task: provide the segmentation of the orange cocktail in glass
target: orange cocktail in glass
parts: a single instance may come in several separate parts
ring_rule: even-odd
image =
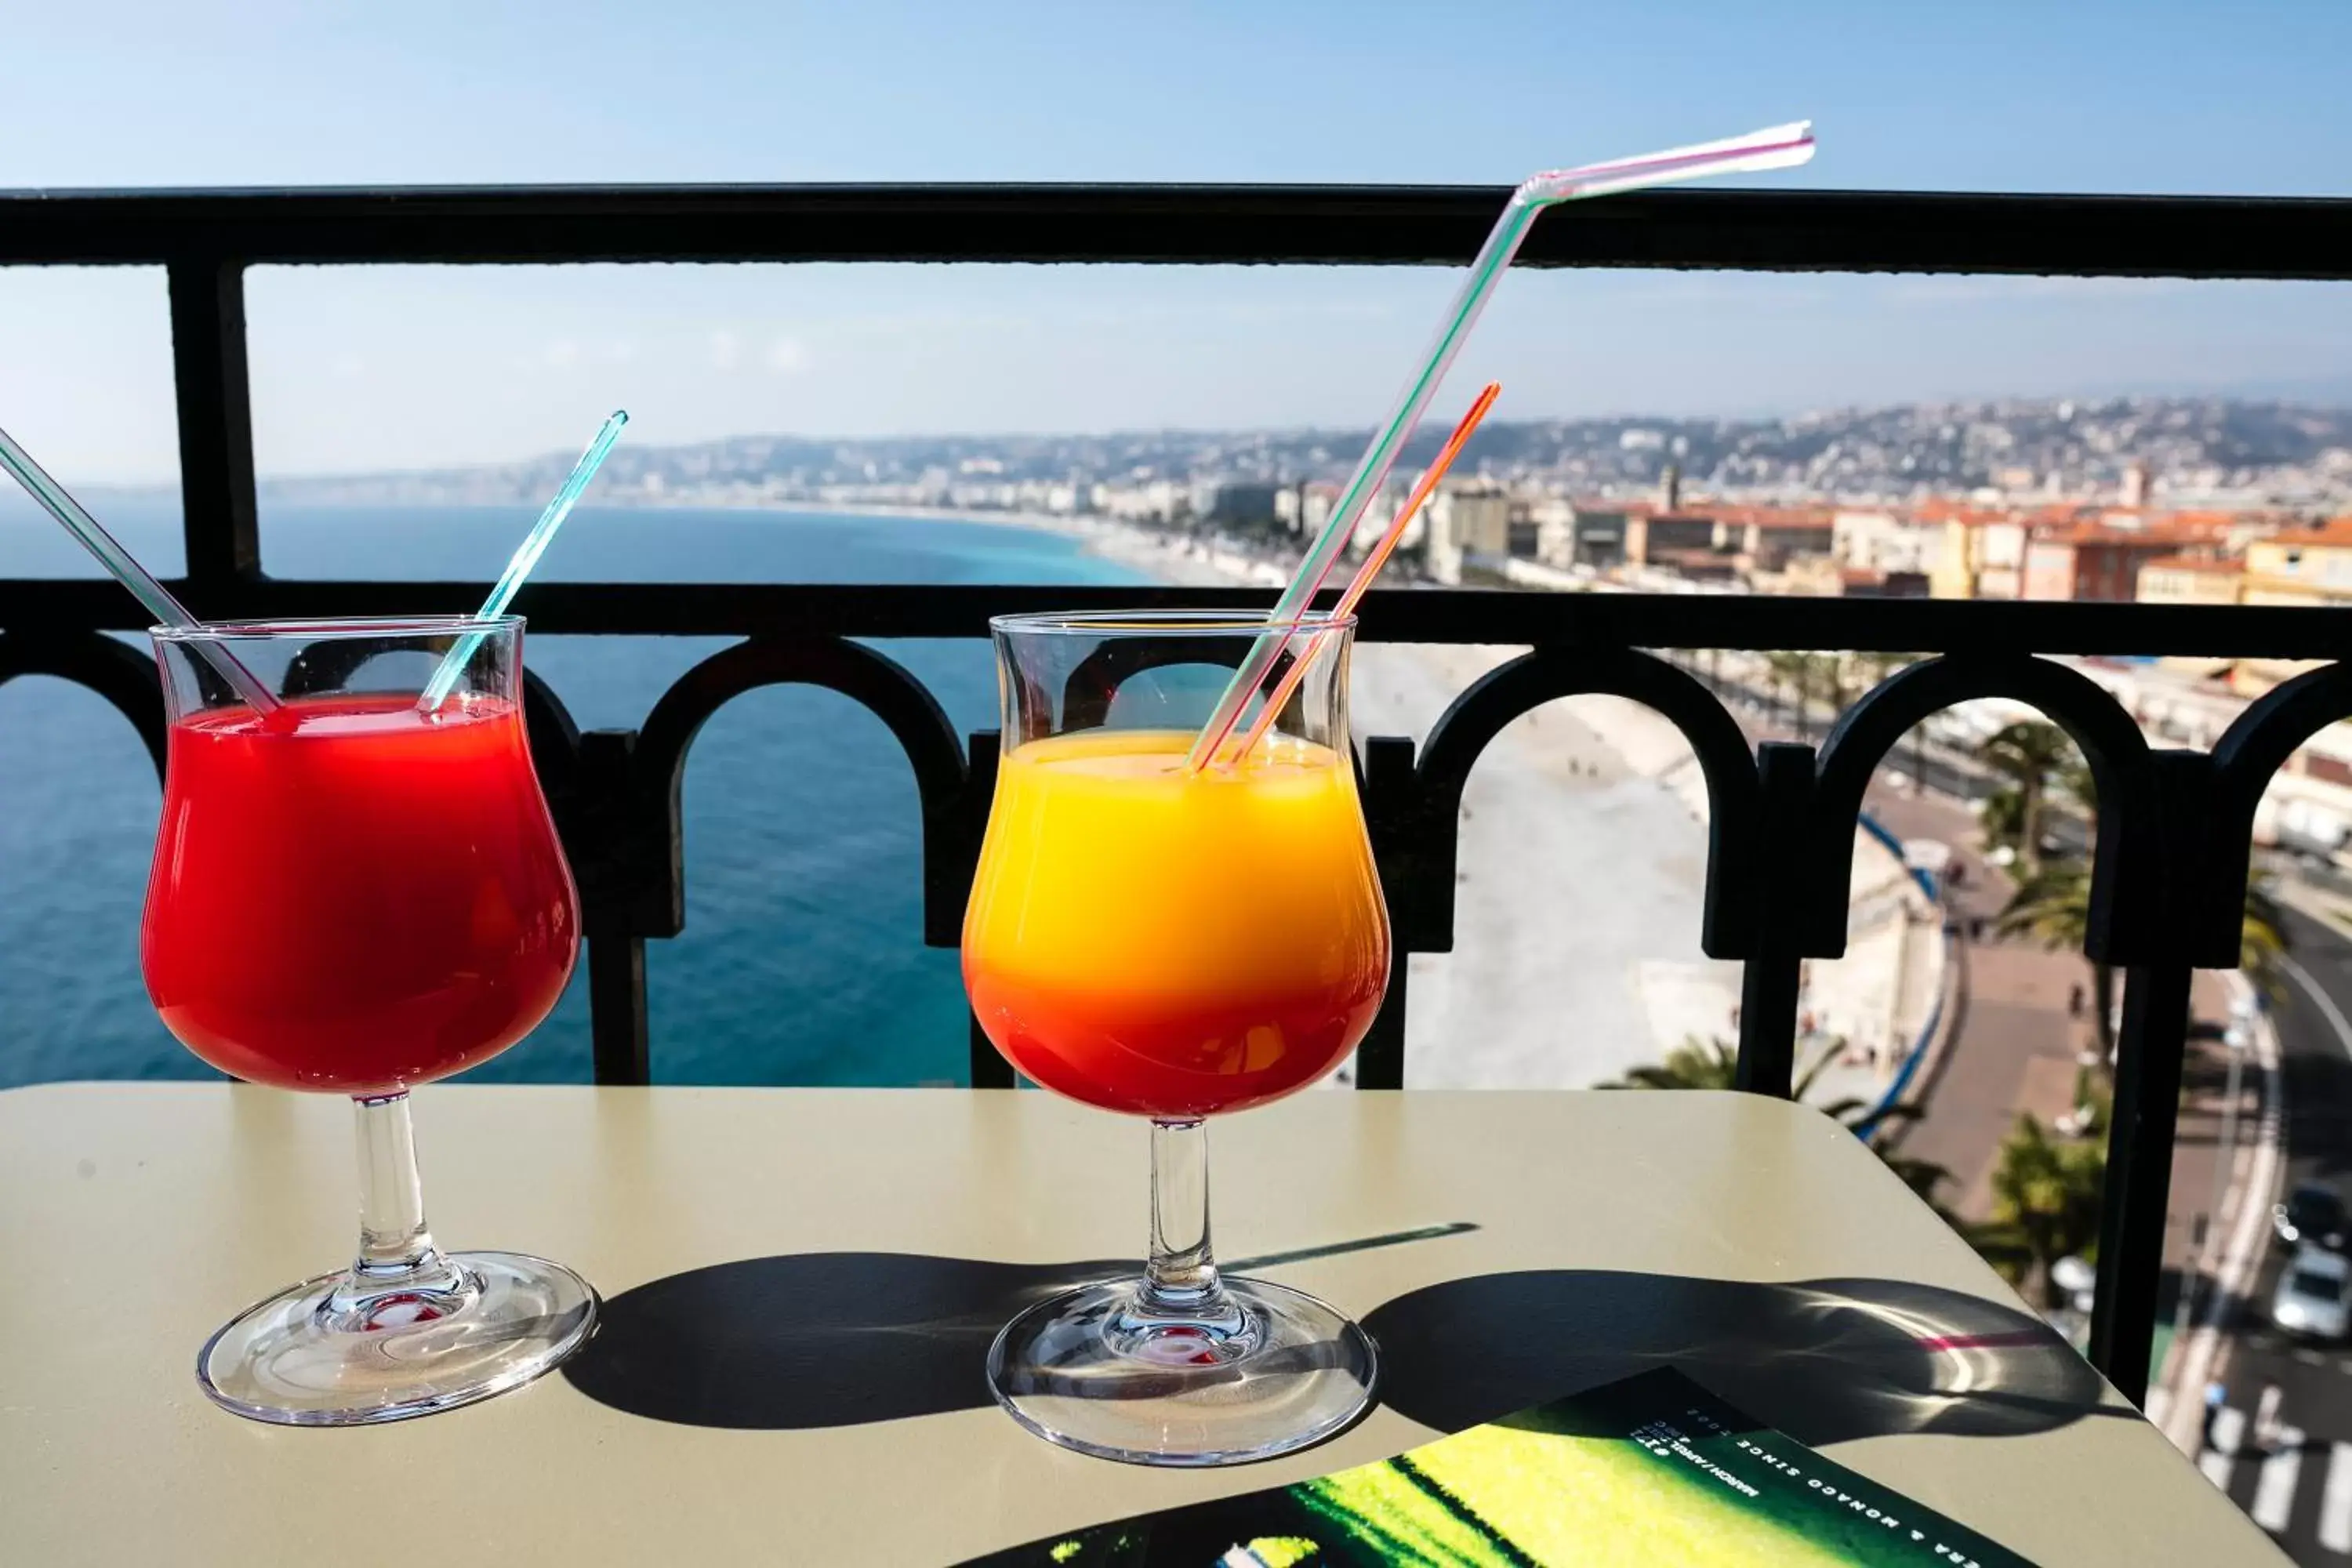
[[[1388,936],[1351,771],[1343,753],[1288,736],[1273,736],[1237,767],[1185,771],[1188,731],[1107,730],[1041,739],[1005,756],[965,935],[967,988],[985,1031],[1018,1069],[1041,1085],[1102,1109],[1160,1118],[1192,1118],[1260,1105],[1324,1076],[1360,1039],[1381,999],[1389,962]]]
[[[1390,931],[1354,778],[1344,698],[1351,623],[1323,617],[1272,629],[1262,615],[1150,612],[1003,617],[994,624],[1004,700],[1004,747],[964,931],[963,971],[976,1017],[1000,1052],[1038,1084],[1091,1106],[1150,1119],[1153,1131],[1153,1242],[1142,1277],[1088,1286],[1041,1304],[1009,1324],[990,1352],[991,1383],[1007,1410],[1042,1436],[1089,1453],[1145,1463],[1202,1466],[1267,1457],[1336,1431],[1367,1405],[1376,1364],[1370,1342],[1341,1313],[1286,1286],[1220,1276],[1209,1245],[1204,1117],[1261,1105],[1306,1087],[1338,1067],[1369,1030],[1389,978]],[[1186,765],[1196,735],[1246,650],[1271,633],[1307,659],[1271,731],[1243,753],[1238,742],[1198,770]]]

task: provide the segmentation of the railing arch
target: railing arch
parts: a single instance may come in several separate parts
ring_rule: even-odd
[[[1672,723],[1689,745],[1706,780],[1708,800],[1708,852],[1701,946],[1711,958],[1744,957],[1754,942],[1757,912],[1754,876],[1758,776],[1755,758],[1736,721],[1701,682],[1659,658],[1632,649],[1538,648],[1488,671],[1456,698],[1433,726],[1417,767],[1419,820],[1431,834],[1427,868],[1418,879],[1430,899],[1416,931],[1430,951],[1449,951],[1453,942],[1454,826],[1470,772],[1484,750],[1511,721],[1553,700],[1574,696],[1612,695],[1646,707]]]
[[[2065,733],[2084,754],[2097,788],[2087,957],[2124,963],[2146,946],[2145,926],[2161,912],[2150,889],[2129,887],[2129,878],[2149,879],[2146,849],[2156,833],[2147,765],[2149,750],[2137,724],[2106,690],[2080,672],[2049,660],[2021,656],[1947,656],[1918,662],[1893,674],[1861,698],[1834,722],[1818,759],[1809,854],[1835,870],[1818,880],[1801,915],[1806,956],[1835,959],[1844,952],[1853,838],[1869,780],[1906,732],[1936,713],[1963,702],[1998,697],[2033,708]]]
[[[781,685],[807,685],[835,691],[868,710],[888,728],[909,763],[919,796],[925,873],[924,939],[934,946],[957,941],[977,847],[969,836],[965,795],[968,769],[957,731],[929,689],[893,658],[844,637],[797,641],[759,637],[703,659],[673,684],[652,710],[634,748],[644,831],[666,845],[662,876],[641,892],[646,935],[675,935],[683,924],[682,795],[687,754],[704,724],[725,704],[752,690]]]
[[[152,656],[121,640],[98,633],[37,634],[0,631],[0,686],[21,675],[51,676],[85,688],[105,700],[131,724],[161,779],[166,763],[167,727],[160,675]]]

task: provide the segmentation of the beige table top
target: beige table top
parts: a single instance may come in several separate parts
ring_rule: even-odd
[[[2045,1565],[2280,1563],[2265,1538],[2081,1363],[2037,1336],[2005,1287],[1847,1135],[1810,1110],[1745,1096],[1692,1093],[1310,1093],[1214,1129],[1219,1250],[1235,1258],[1458,1223],[1477,1228],[1265,1268],[1370,1320],[1388,1358],[1390,1405],[1324,1447],[1274,1463],[1207,1473],[1135,1469],[1055,1450],[985,1404],[978,1363],[986,1321],[939,1323],[937,1296],[1010,1277],[907,1260],[793,1259],[779,1255],[877,1252],[1050,1267],[1128,1254],[1143,1230],[1145,1141],[1140,1126],[1039,1095],[1006,1092],[444,1087],[416,1096],[430,1215],[444,1244],[534,1250],[580,1268],[614,1303],[600,1353],[666,1343],[623,1294],[667,1276],[743,1259],[737,1308],[693,1376],[647,1382],[653,1403],[703,1397],[737,1427],[654,1418],[591,1398],[561,1374],[474,1408],[381,1427],[297,1432],[246,1423],[211,1408],[191,1376],[200,1342],[243,1302],[341,1261],[354,1225],[350,1114],[339,1101],[247,1088],[110,1083],[0,1093],[0,1234],[11,1281],[0,1293],[0,1557],[46,1564],[500,1562],[937,1563],[1171,1503],[1278,1484],[1398,1452],[1433,1435],[1420,1420],[1490,1415],[1670,1359],[1753,1414]],[[804,1331],[827,1279],[865,1279],[873,1317],[931,1317],[931,1351],[906,1330]],[[644,1356],[614,1355],[625,1405]],[[1444,1336],[1461,1363],[1437,1367],[1428,1342]]]

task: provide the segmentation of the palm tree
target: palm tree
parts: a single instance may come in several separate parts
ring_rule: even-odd
[[[2032,1115],[2022,1113],[2001,1148],[1991,1179],[1993,1201],[1990,1220],[1971,1229],[1969,1239],[1981,1256],[2020,1289],[2037,1282],[2045,1306],[2062,1304],[2049,1272],[2061,1258],[2092,1255],[2098,1233],[2105,1158],[2104,1141],[2056,1142]]]
[[[2060,728],[2043,721],[2021,721],[2003,727],[1978,746],[1978,759],[2009,782],[2004,791],[2012,800],[1997,807],[1989,800],[1986,815],[1989,839],[2013,842],[2026,878],[2030,879],[2042,865],[2041,839],[2044,809],[2056,773],[2077,758],[2071,742]],[[1993,823],[1997,816],[2016,836],[1994,837]]]
[[[1864,1122],[1874,1122],[1864,1142],[1905,1184],[1948,1223],[1958,1229],[1958,1221],[1936,1200],[1937,1190],[1951,1178],[1948,1169],[1933,1162],[1900,1154],[1892,1145],[1891,1131],[1916,1121],[1923,1112],[1916,1103],[1893,1106],[1873,1117],[1874,1106],[1860,1098],[1846,1098],[1819,1108],[1822,1113],[1859,1134]],[[1687,1037],[1658,1064],[1633,1068],[1621,1079],[1596,1086],[1602,1089],[1729,1089],[1736,1085],[1737,1047],[1719,1037],[1703,1042],[1696,1037]],[[1790,1095],[1801,1102],[1844,1046],[1843,1038],[1830,1038],[1795,1078]]]
[[[1810,688],[1814,660],[1811,654],[1787,650],[1775,650],[1765,654],[1766,664],[1772,679],[1776,706],[1785,711],[1793,711],[1800,737],[1808,733],[1810,721]],[[1782,693],[1792,685],[1796,692],[1796,701],[1791,708]]]
[[[2070,858],[2051,862],[2020,884],[1998,918],[1995,930],[2002,936],[2028,936],[2047,949],[2082,951],[2086,936],[2091,871],[2088,861]],[[2282,995],[2284,974],[2281,961],[2287,948],[2276,903],[2266,893],[2250,885],[2246,892],[2241,929],[2240,968],[2263,994],[2275,1001]],[[2113,1054],[2114,971],[2111,965],[2091,961],[2095,1033],[2104,1064]]]
[[[1696,1036],[1686,1036],[1682,1044],[1668,1051],[1662,1063],[1631,1068],[1622,1079],[1595,1086],[1604,1089],[1728,1089],[1736,1086],[1737,1051],[1732,1043],[1719,1037],[1702,1042]]]
[[[2095,817],[2097,807],[2095,779],[2087,762],[2077,752],[2060,763],[2050,777],[2052,797],[2066,802],[2087,816]]]
[[[1621,1079],[1595,1086],[1601,1089],[1729,1089],[1736,1087],[1738,1050],[1734,1043],[1718,1037],[1703,1041],[1695,1036],[1685,1036],[1682,1043],[1669,1051],[1660,1064],[1633,1068]],[[1795,1077],[1791,1097],[1801,1101],[1846,1042],[1841,1037],[1830,1038]]]
[[[2273,1006],[2284,1001],[2284,958],[2288,945],[2278,901],[2249,882],[2241,928],[2239,968]]]
[[[1848,655],[1848,659],[1868,684],[1874,686],[1882,683],[1895,673],[1918,661],[1920,655],[1906,652],[1870,651]]]
[[[1792,710],[1799,739],[1810,739],[1812,700],[1817,690],[1828,700],[1832,721],[1870,685],[1912,659],[1909,655],[1851,655],[1781,650],[1766,653],[1765,659],[1777,701],[1784,689],[1792,686],[1798,695]]]
[[[1978,805],[1979,824],[1987,847],[2005,846],[2015,851],[2019,849],[2024,835],[2023,813],[2026,804],[2022,792],[2016,787],[2005,787],[1995,790],[1984,797]]]
[[[2026,936],[2049,951],[2083,951],[2086,940],[2091,868],[2087,860],[2069,858],[2050,863],[2021,881],[1996,920],[1996,932],[2002,936]],[[2087,959],[2092,977],[2094,1026],[2102,1064],[2111,1061],[2115,1046],[2114,1025],[2115,970],[2111,964]]]

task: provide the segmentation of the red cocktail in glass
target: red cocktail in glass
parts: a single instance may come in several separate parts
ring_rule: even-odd
[[[219,1331],[201,1353],[199,1379],[216,1402],[244,1415],[291,1425],[338,1425],[393,1419],[459,1405],[514,1387],[556,1364],[588,1338],[598,1309],[594,1291],[572,1271],[526,1254],[442,1252],[425,1225],[411,1135],[408,1089],[476,1064],[519,1041],[548,1015],[571,974],[579,945],[579,902],[534,771],[521,714],[521,622],[514,617],[160,627],[153,630],[170,719],[165,795],[142,933],[143,973],[162,1019],[194,1053],[225,1071],[264,1085],[350,1095],[358,1110],[362,1240],[352,1268],[279,1290]],[[446,695],[423,695],[446,660],[452,679]]]
[[[577,897],[549,825],[519,711],[504,699],[468,694],[427,718],[412,695],[298,697],[268,719],[239,707],[188,714],[171,725],[167,786],[143,931],[142,961],[150,994],[168,1027],[201,1058],[242,1079],[285,1088],[381,1097],[457,1072],[514,1044],[549,1013],[569,976],[576,952]]]

